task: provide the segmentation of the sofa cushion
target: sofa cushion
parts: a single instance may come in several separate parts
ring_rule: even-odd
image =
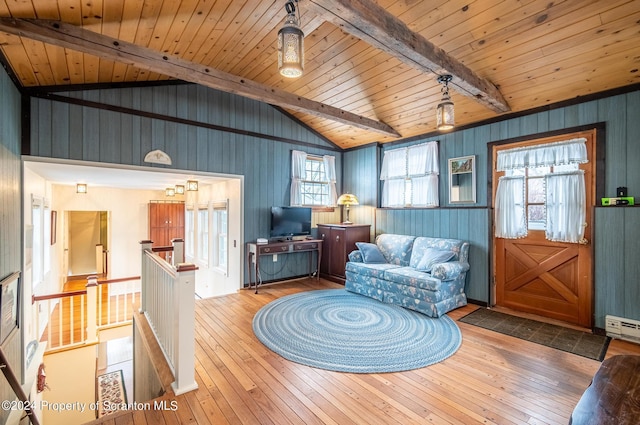
[[[441,281],[433,277],[427,273],[418,271],[411,267],[401,267],[387,270],[384,273],[384,279],[394,283],[400,284],[433,291],[439,291],[441,287]]]
[[[408,266],[411,256],[413,242],[416,238],[413,236],[390,234],[381,234],[376,239],[376,244],[386,259],[388,263],[403,266]]]
[[[423,257],[426,250],[429,249],[436,249],[444,251],[451,251],[455,254],[452,260],[455,261],[467,261],[468,244],[463,241],[455,239],[436,238],[428,237],[416,237],[413,245],[411,258],[409,266],[416,268]]]
[[[364,263],[388,263],[380,250],[376,244],[363,242],[357,242],[356,245],[361,253],[362,257]]]
[[[441,250],[433,248],[427,248],[424,253],[422,258],[415,268],[418,271],[427,272],[431,272],[432,268],[435,264],[442,263],[446,262],[452,259],[455,255],[453,251],[449,251]]]
[[[365,277],[382,278],[387,270],[399,268],[400,267],[395,265],[384,263],[386,264],[378,263],[365,263],[347,262],[346,267],[346,271],[357,273]]]

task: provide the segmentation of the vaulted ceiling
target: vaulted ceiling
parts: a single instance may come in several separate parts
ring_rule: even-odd
[[[458,126],[640,83],[640,0],[464,0],[300,0],[297,4],[305,37],[305,72],[301,78],[289,79],[278,74],[276,36],[285,19],[285,0],[0,0],[0,50],[23,87],[50,89],[54,86],[131,82],[146,83],[174,79],[189,81],[278,105],[339,146],[348,148],[374,142],[386,142],[435,131],[435,108],[441,98],[440,74],[452,74],[451,92]]]

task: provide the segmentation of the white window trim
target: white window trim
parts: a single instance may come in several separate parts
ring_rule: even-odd
[[[308,154],[302,151],[293,150],[292,153],[291,188],[290,195],[290,205],[317,208],[335,207],[337,200],[336,180],[335,157],[328,155],[323,156]],[[303,195],[302,190],[305,183],[326,185],[327,199],[327,204],[305,204],[303,201]],[[323,164],[323,172],[326,180],[306,180],[306,166],[308,161],[317,161]]]

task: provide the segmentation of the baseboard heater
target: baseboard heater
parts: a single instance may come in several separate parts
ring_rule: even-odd
[[[609,337],[621,339],[637,343],[640,343],[640,321],[608,315],[606,317],[606,332]]]

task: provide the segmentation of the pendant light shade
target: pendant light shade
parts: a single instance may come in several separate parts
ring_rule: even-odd
[[[280,74],[291,79],[302,76],[304,65],[304,34],[299,26],[299,14],[296,18],[296,9],[293,1],[288,1],[285,6],[288,15],[283,26],[278,33],[278,64]]]
[[[437,106],[436,112],[437,116],[437,129],[441,131],[445,131],[453,129],[455,123],[454,116],[454,105],[450,98],[448,90],[448,83],[452,80],[452,75],[443,75],[438,77],[438,82],[443,84],[442,91],[442,100]]]

